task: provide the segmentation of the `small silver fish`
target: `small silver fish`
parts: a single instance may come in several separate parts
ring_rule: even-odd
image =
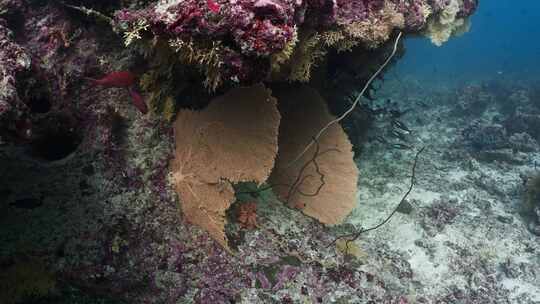
[[[393,129],[390,133],[392,136],[402,141],[407,141],[406,134],[404,133],[402,133],[395,129]]]
[[[379,135],[375,137],[375,140],[383,144],[387,144],[388,143],[386,139],[383,136]]]
[[[393,127],[401,130],[406,132],[408,134],[412,133],[410,129],[402,122],[396,119],[395,119],[393,120],[392,121],[392,125]]]
[[[408,145],[404,144],[396,143],[397,144],[392,144],[391,147],[395,149],[408,150],[412,149],[412,147]]]

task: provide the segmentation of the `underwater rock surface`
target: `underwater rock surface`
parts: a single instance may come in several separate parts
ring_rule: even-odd
[[[274,1],[256,0],[224,1],[220,0],[191,0],[187,1],[158,1],[140,9],[122,9],[115,14],[118,26],[124,34],[126,46],[148,38],[164,41],[175,50],[186,64],[198,66],[205,75],[205,86],[213,90],[226,83],[251,83],[271,77],[275,79],[307,82],[310,78],[311,70],[322,61],[328,51],[336,49],[340,51],[349,50],[358,45],[363,45],[369,48],[378,48],[388,39],[392,31],[396,29],[408,32],[422,32],[439,45],[446,41],[450,36],[467,28],[467,17],[473,13],[478,3],[474,0],[429,1],[423,0],[410,0],[406,1],[388,0],[336,1],[324,0],[308,1],[278,0]]]
[[[474,147],[462,136],[467,118],[455,119],[458,108],[456,92],[449,90],[433,91],[419,90],[413,80],[407,82],[407,96],[403,94],[402,82],[388,81],[381,93],[381,99],[399,99],[398,108],[410,110],[401,119],[411,131],[406,143],[417,148],[427,146],[420,158],[416,174],[417,184],[407,200],[409,208],[401,208],[387,225],[363,235],[347,248],[341,243],[328,247],[335,236],[352,231],[352,225],[371,228],[396,207],[408,184],[415,150],[396,149],[370,139],[356,160],[363,173],[360,177],[358,206],[343,226],[329,229],[278,202],[269,192],[262,192],[257,202],[257,228],[253,230],[240,229],[233,236],[236,254],[231,256],[204,232],[179,217],[177,203],[167,183],[167,157],[172,151],[167,132],[138,118],[129,118],[125,123],[133,126],[127,133],[127,141],[121,145],[127,166],[113,167],[108,155],[82,153],[65,160],[43,163],[21,158],[21,154],[2,154],[2,197],[2,258],[5,263],[13,263],[9,257],[43,261],[47,267],[45,286],[55,286],[46,297],[54,299],[66,283],[96,297],[123,299],[128,303],[411,303],[536,303],[540,298],[538,265],[539,243],[534,231],[540,223],[534,212],[523,215],[522,208],[534,162],[539,162],[540,150],[535,140],[527,153],[510,149],[511,139],[506,145]],[[498,104],[491,104],[479,118],[487,126],[494,117],[503,118]],[[516,107],[533,105],[520,100]],[[510,92],[524,89],[508,85]],[[373,128],[386,128],[383,121]],[[508,100],[502,96],[505,108]],[[426,109],[424,102],[433,104]]]
[[[230,255],[204,231],[192,225],[182,213],[171,183],[169,164],[174,151],[171,121],[178,108],[203,108],[210,99],[209,88],[220,94],[229,86],[260,81],[308,82],[316,88],[332,88],[322,93],[335,111],[349,104],[341,98],[357,90],[386,56],[395,29],[422,33],[441,41],[457,30],[456,20],[472,15],[478,2],[471,0],[433,1],[250,1],[125,1],[108,4],[89,1],[67,1],[63,4],[40,1],[0,1],[0,245],[1,285],[0,297],[13,303],[22,299],[66,303],[87,301],[91,303],[535,303],[540,301],[538,228],[540,224],[537,205],[522,215],[522,201],[539,152],[539,135],[531,124],[539,121],[538,96],[526,87],[508,84],[496,91],[489,85],[452,91],[430,92],[410,80],[389,82],[373,101],[396,100],[387,114],[397,116],[409,131],[396,139],[371,111],[355,113],[356,120],[343,123],[352,142],[362,143],[356,158],[360,173],[358,206],[341,227],[328,228],[281,204],[270,191],[263,191],[255,198],[244,192],[244,201],[256,202],[256,218],[247,230],[231,221],[229,240],[236,254]],[[419,159],[414,190],[387,226],[365,234],[354,243],[329,246],[336,236],[376,224],[395,207],[408,184],[414,151],[425,145],[426,149]],[[96,88],[90,83],[110,72],[128,70],[140,77],[136,87],[147,100],[151,114],[143,115],[133,104],[132,92],[122,87]],[[340,70],[330,63],[355,62],[362,57],[354,68]],[[478,120],[462,118],[473,108]],[[289,71],[289,62],[302,63]],[[367,135],[358,131],[369,125]],[[40,278],[30,284],[26,277]],[[532,122],[518,125],[511,120]]]

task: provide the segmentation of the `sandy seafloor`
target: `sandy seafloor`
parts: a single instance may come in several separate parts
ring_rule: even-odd
[[[416,178],[417,184],[408,199],[412,207],[408,214],[398,212],[387,225],[364,236],[358,243],[360,247],[384,247],[399,253],[409,263],[412,276],[409,287],[412,295],[421,294],[432,302],[442,293],[453,290],[464,295],[449,302],[470,303],[540,303],[539,236],[531,233],[527,227],[528,223],[520,214],[525,196],[525,179],[534,172],[540,156],[538,150],[523,152],[508,148],[474,149],[463,138],[463,130],[475,122],[489,124],[495,119],[508,119],[498,112],[496,104],[488,105],[482,113],[467,113],[468,109],[460,108],[454,94],[458,89],[440,87],[432,88],[409,79],[405,85],[395,81],[382,87],[381,97],[397,100],[402,107],[414,109],[403,117],[413,132],[409,139],[417,149],[425,147],[418,163]],[[368,227],[373,226],[393,209],[409,185],[411,163],[414,158],[414,151],[394,150],[388,151],[381,145],[369,145],[357,160],[361,173],[359,188],[359,205],[347,222]],[[530,100],[506,98],[503,103],[526,103]],[[487,133],[479,137],[488,137]]]
[[[31,162],[20,162],[18,151],[4,152],[3,197],[0,238],[3,258],[43,263],[56,278],[51,303],[76,303],[81,296],[89,303],[109,303],[106,299],[115,298],[128,303],[476,303],[540,303],[540,236],[533,234],[535,219],[524,218],[519,212],[525,196],[526,179],[533,174],[540,159],[538,144],[528,139],[526,149],[515,148],[507,135],[491,140],[490,129],[500,130],[502,124],[492,122],[506,120],[495,101],[477,113],[457,89],[425,86],[409,78],[388,80],[377,93],[379,100],[395,100],[401,109],[410,109],[400,119],[412,130],[405,143],[413,150],[395,149],[375,141],[366,143],[356,161],[360,170],[358,206],[343,225],[328,230],[297,212],[284,207],[270,195],[262,195],[258,204],[259,229],[242,232],[234,256],[225,252],[202,231],[190,225],[180,217],[174,193],[163,183],[171,146],[167,134],[150,118],[142,118],[130,107],[118,107],[128,119],[127,139],[122,147],[128,168],[121,177],[113,175],[110,161],[98,155],[80,153],[46,166]],[[334,246],[327,247],[334,235],[350,232],[353,226],[368,228],[378,223],[394,209],[409,185],[414,154],[422,147],[426,147],[418,160],[415,187],[398,213],[383,227],[362,235],[354,244],[353,254],[345,255]],[[510,87],[504,102],[527,107],[530,101],[522,96],[523,86]],[[42,197],[38,206],[17,206],[16,202],[29,196]],[[463,131],[475,123],[480,126],[477,135],[463,139]],[[82,294],[62,296],[66,285],[75,286]],[[388,122],[380,121],[373,132],[385,132]]]

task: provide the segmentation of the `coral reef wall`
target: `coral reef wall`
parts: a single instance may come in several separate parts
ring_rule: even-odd
[[[159,1],[137,8],[134,4],[118,10],[109,9],[116,16],[111,21],[117,31],[122,33],[126,46],[135,46],[138,42],[142,53],[147,54],[158,45],[156,39],[163,40],[168,47],[176,51],[178,60],[201,71],[205,80],[205,86],[213,90],[224,84],[247,83],[270,79],[308,81],[314,67],[322,60],[329,49],[348,50],[358,45],[374,48],[385,42],[394,28],[414,33],[422,31],[436,43],[441,43],[465,24],[465,18],[473,12],[477,5],[477,1],[467,0],[437,1],[416,0],[402,1],[393,0],[353,1],[262,1],[215,1],[192,0],[188,1]],[[11,120],[11,125],[1,124],[12,130],[25,128],[24,113],[29,100],[21,100],[16,91],[16,74],[30,68],[32,55],[47,59],[55,52],[67,47],[76,38],[82,38],[83,31],[68,21],[65,10],[70,8],[55,8],[54,16],[45,20],[34,39],[35,45],[44,44],[41,49],[29,54],[33,46],[26,47],[14,41],[12,30],[7,24],[9,20],[29,17],[33,14],[27,10],[28,4],[23,1],[4,1],[0,10],[0,16],[4,21],[0,24],[2,44],[2,90],[0,94],[0,121]],[[40,63],[33,63],[37,68]]]
[[[320,262],[331,249],[324,249],[330,238],[320,225],[279,204],[266,204],[267,210],[261,207],[260,223],[269,225],[267,230],[246,236],[243,230],[232,236],[231,247],[239,248],[239,256],[231,257],[204,232],[189,224],[170,183],[170,161],[174,154],[173,119],[179,109],[190,111],[206,107],[211,100],[219,101],[228,89],[263,81],[271,88],[278,83],[294,88],[298,82],[306,82],[319,89],[332,111],[340,107],[338,96],[366,78],[388,53],[391,38],[400,30],[407,34],[429,33],[428,24],[435,22],[445,27],[444,19],[463,19],[473,13],[478,2],[470,0],[444,1],[420,0],[263,0],[57,1],[0,0],[0,227],[0,265],[16,270],[38,265],[45,280],[41,294],[60,293],[75,288],[93,296],[114,297],[133,303],[231,303],[241,296],[249,302],[248,288],[270,295],[274,291],[284,292],[296,276],[308,283],[295,285],[294,294],[314,302],[328,300],[326,289],[336,293],[342,276],[362,278],[362,292],[379,302],[397,302],[399,295],[395,292],[386,294],[378,270],[349,270],[341,267],[343,258],[334,255],[330,266]],[[14,286],[7,294],[21,293],[33,286]],[[348,205],[336,218],[341,220],[353,206]],[[290,235],[308,236],[290,242]],[[339,69],[359,59],[355,66]],[[350,284],[346,291],[354,295]],[[17,294],[12,302],[25,295]]]
[[[140,9],[124,9],[117,12],[115,16],[119,30],[123,32],[126,45],[131,45],[142,39],[156,38],[168,41],[169,46],[177,50],[184,62],[201,68],[206,77],[205,85],[213,90],[225,82],[242,83],[268,80],[272,75],[274,79],[297,81],[308,81],[312,69],[330,49],[347,50],[359,45],[375,48],[387,40],[394,29],[410,32],[424,31],[436,43],[441,43],[453,33],[476,8],[478,2],[471,0],[434,1],[418,0],[382,0],[342,1],[318,0],[301,1],[285,0],[245,0],[232,2],[219,0],[191,0],[187,1],[158,1]],[[280,67],[293,65],[284,71]]]
[[[74,88],[84,80],[114,66],[98,52],[107,48],[117,59],[115,69],[131,67],[136,62],[149,64],[141,83],[144,89],[150,90],[151,102],[158,98],[157,107],[170,119],[175,110],[175,100],[181,94],[183,100],[197,96],[191,88],[200,86],[200,81],[207,90],[226,89],[239,84],[249,84],[261,81],[309,82],[317,69],[324,71],[329,53],[343,54],[346,50],[359,55],[382,47],[394,30],[425,34],[438,44],[466,28],[467,18],[479,4],[474,0],[431,1],[425,0],[373,0],[353,1],[245,0],[232,2],[221,0],[163,1],[101,4],[83,3],[89,6],[76,6],[77,2],[49,3],[18,1],[2,1],[0,8],[0,69],[2,86],[0,90],[0,132],[4,141],[11,137],[29,137],[34,130],[35,118],[32,113],[46,108],[70,110],[81,105],[68,100],[74,97]],[[179,83],[190,84],[181,86],[184,91],[180,92]]]

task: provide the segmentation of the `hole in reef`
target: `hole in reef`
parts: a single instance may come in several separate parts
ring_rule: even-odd
[[[68,131],[62,131],[58,132],[51,132],[40,138],[35,141],[33,149],[35,155],[46,160],[51,161],[58,160],[62,159],[66,157],[76,150],[80,142],[80,138],[75,134]]]
[[[31,154],[36,157],[48,161],[53,161],[62,159],[74,152],[82,141],[82,137],[78,130],[75,119],[64,113],[54,113],[41,122],[36,130],[35,136],[31,148]]]
[[[27,103],[28,106],[33,113],[47,113],[51,108],[51,103],[49,99],[45,96],[32,96]]]

